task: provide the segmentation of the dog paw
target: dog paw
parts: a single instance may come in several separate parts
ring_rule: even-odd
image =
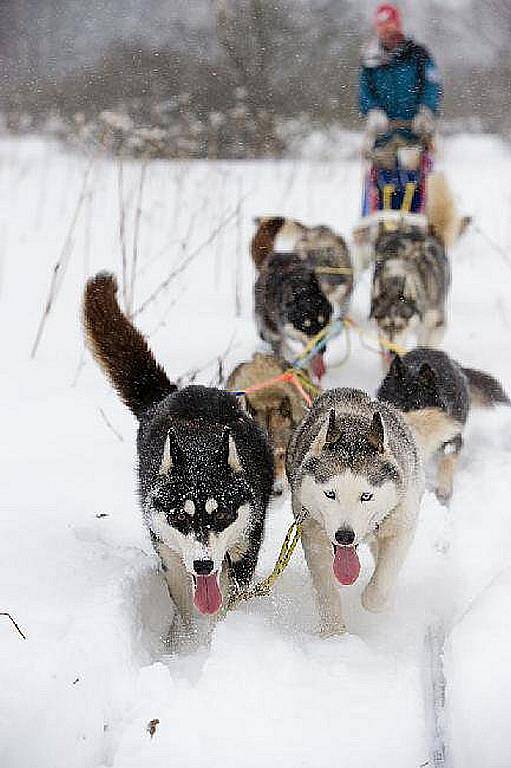
[[[334,623],[322,624],[319,630],[319,634],[322,638],[326,638],[331,637],[344,635],[346,632],[346,626],[343,622]]]
[[[440,485],[436,488],[435,493],[436,497],[440,504],[447,506],[449,505],[452,495],[452,487],[449,487]]]
[[[374,612],[381,612],[388,608],[390,601],[389,596],[376,586],[371,584],[367,585],[362,594],[361,601],[363,606],[367,611]]]

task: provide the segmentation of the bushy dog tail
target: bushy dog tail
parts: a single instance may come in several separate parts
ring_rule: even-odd
[[[83,325],[87,341],[96,360],[107,376],[123,401],[138,418],[151,405],[159,401],[177,388],[168,379],[163,369],[159,366],[141,333],[136,329],[122,312],[117,301],[117,282],[114,276],[106,272],[101,272],[87,282],[84,294],[83,307]]]
[[[251,252],[252,258],[257,269],[260,270],[263,265],[273,251],[276,237],[287,220],[283,217],[267,217],[257,221],[258,227],[252,240],[251,245]]]
[[[511,405],[510,399],[501,385],[494,377],[484,372],[475,369],[467,368],[462,369],[468,381],[471,403],[473,406],[487,408],[502,404]]]
[[[445,247],[450,248],[470,224],[472,218],[467,216],[461,217],[459,213],[451,190],[444,173],[440,172],[434,172],[428,175],[427,186],[426,216],[432,231],[442,242]]]

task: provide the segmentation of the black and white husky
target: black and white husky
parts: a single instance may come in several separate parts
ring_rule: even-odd
[[[416,437],[426,460],[437,454],[438,460],[436,487],[436,494],[441,503],[447,503],[452,496],[454,474],[463,443],[463,431],[471,406],[489,407],[500,404],[509,405],[509,400],[500,383],[489,374],[471,368],[463,368],[442,351],[418,347],[402,357],[396,356],[378,391],[378,398],[390,403],[403,412]]]
[[[273,250],[276,236],[286,220],[280,217],[262,220],[252,241],[251,252],[258,274],[254,289],[254,301],[256,321],[261,338],[271,345],[274,354],[290,362],[294,360],[301,348],[329,324],[333,308],[322,290],[314,269],[295,252],[277,252]],[[313,361],[312,368],[320,379],[324,371],[320,354],[317,360]]]
[[[413,434],[399,411],[390,405],[372,400],[366,393],[352,389],[335,389],[327,392],[315,401],[310,411],[292,436],[288,451],[287,470],[292,492],[293,513],[298,520],[305,515],[302,527],[302,544],[317,596],[322,628],[326,634],[342,632],[345,628],[338,585],[351,585],[358,578],[360,567],[357,547],[364,542],[370,544],[375,560],[374,572],[362,595],[362,603],[367,610],[380,611],[388,605],[401,567],[413,537],[421,498],[424,490],[424,478],[421,460]]]
[[[171,596],[186,626],[191,627],[195,608],[201,614],[217,614],[230,588],[246,586],[253,575],[264,530],[266,510],[273,484],[273,455],[261,429],[241,408],[235,396],[213,388],[191,385],[179,391],[155,360],[143,337],[122,313],[116,299],[117,283],[112,275],[101,273],[87,282],[83,307],[83,321],[86,335],[94,356],[123,400],[139,420],[137,445],[140,504],[155,548],[160,557]]]

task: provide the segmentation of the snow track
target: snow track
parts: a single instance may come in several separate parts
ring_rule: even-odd
[[[511,705],[511,527],[510,523],[511,415],[505,408],[472,416],[449,511],[429,491],[425,496],[417,535],[401,575],[394,607],[385,615],[370,615],[360,606],[360,593],[372,568],[369,553],[363,553],[361,579],[343,593],[349,634],[341,638],[319,639],[309,579],[299,548],[270,598],[251,601],[226,617],[217,629],[210,649],[170,655],[159,641],[171,621],[171,609],[136,505],[135,424],[88,357],[83,366],[79,308],[85,275],[107,267],[120,275],[118,165],[105,159],[94,162],[70,241],[67,267],[34,360],[29,357],[48,293],[53,268],[72,223],[88,162],[40,141],[0,142],[0,325],[3,343],[1,415],[2,513],[0,527],[0,611],[10,611],[28,636],[24,642],[6,620],[0,624],[0,766],[10,768],[260,768],[277,763],[281,768],[388,767],[510,768],[508,716]],[[181,163],[153,162],[147,168],[138,223],[136,214],[141,168],[137,162],[123,164],[123,206],[127,254],[134,252],[133,232],[139,227],[134,307],[141,307],[173,271],[176,276],[136,318],[158,357],[174,378],[199,368],[197,380],[208,384],[217,374],[217,358],[225,353],[224,370],[249,356],[259,344],[252,319],[252,271],[247,250],[254,215],[278,213],[332,226],[347,235],[358,217],[360,171],[356,161],[335,162]],[[461,363],[495,373],[511,393],[511,269],[475,230],[454,249],[451,322],[444,347]],[[505,252],[511,247],[510,195],[511,155],[496,139],[460,136],[445,147],[445,168],[464,208]],[[353,337],[353,353],[345,366],[330,369],[326,384],[359,386],[374,393],[380,378],[379,360]],[[270,571],[291,518],[287,497],[272,503],[258,576]],[[357,285],[354,318],[361,320],[367,315],[369,279],[366,274]],[[329,351],[332,362],[342,357],[342,340]]]

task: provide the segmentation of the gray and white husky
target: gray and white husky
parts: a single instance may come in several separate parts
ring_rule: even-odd
[[[393,232],[381,231],[375,245],[375,261],[372,286],[370,318],[375,320],[382,334],[394,343],[404,346],[410,333],[415,333],[419,346],[436,347],[440,342],[446,329],[447,315],[446,305],[450,281],[450,268],[445,249],[439,238],[417,227],[412,226],[406,229],[402,227]]]
[[[377,393],[379,399],[390,403],[404,413],[406,421],[410,425],[422,452],[425,461],[436,455],[438,459],[435,493],[441,503],[447,503],[452,495],[454,475],[463,443],[463,430],[472,406],[489,408],[500,404],[509,405],[508,396],[498,381],[487,373],[474,369],[462,367],[443,351],[419,347],[400,357],[396,355]]]
[[[375,561],[374,572],[362,595],[362,603],[368,611],[381,611],[389,604],[399,572],[413,537],[424,484],[423,468],[414,437],[399,411],[392,406],[373,400],[363,391],[345,388],[329,390],[315,401],[310,411],[292,436],[288,450],[287,471],[291,487],[293,512],[297,520],[305,516],[302,528],[302,543],[318,601],[322,630],[326,634],[341,632],[345,630],[339,586],[353,584],[359,576],[360,566],[357,547],[366,541],[371,547]]]
[[[267,507],[273,484],[273,461],[271,449],[262,430],[242,408],[233,394],[209,387],[189,386],[179,391],[155,360],[144,338],[121,311],[116,299],[117,285],[113,275],[101,273],[87,282],[83,307],[83,322],[88,341],[96,359],[125,403],[139,420],[137,441],[139,492],[144,521],[149,529],[154,547],[160,558],[170,593],[187,630],[198,627],[199,614],[211,616],[218,612],[231,589],[246,586],[253,575],[263,534]]]

